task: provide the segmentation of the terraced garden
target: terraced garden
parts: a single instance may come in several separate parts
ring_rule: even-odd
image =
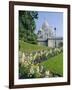
[[[18,42],[20,43],[19,50],[19,77],[20,79],[29,78],[39,78],[43,77],[41,78],[50,77],[62,77],[63,75],[63,52],[62,47],[60,48],[49,48],[45,46],[42,46],[30,44],[22,41]]]

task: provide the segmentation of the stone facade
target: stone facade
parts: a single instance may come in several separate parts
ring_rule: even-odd
[[[39,45],[43,45],[54,48],[55,47],[59,47],[59,44],[62,43],[63,43],[63,37],[55,37],[55,34],[52,27],[50,26],[49,25],[47,21],[45,21],[42,26],[42,27],[38,32],[37,34],[38,38],[37,40]]]
[[[57,37],[55,38],[48,38],[48,42],[47,40],[48,43],[47,46],[50,47],[55,48],[53,47],[59,47],[59,44],[62,43],[63,43],[63,38],[61,37]],[[56,46],[55,45],[56,42]]]

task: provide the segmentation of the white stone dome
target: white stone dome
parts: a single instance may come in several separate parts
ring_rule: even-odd
[[[42,29],[44,30],[48,30],[49,26],[48,22],[47,21],[46,19],[42,25]]]

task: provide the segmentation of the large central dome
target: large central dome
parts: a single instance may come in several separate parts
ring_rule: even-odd
[[[45,39],[46,41],[49,37],[50,38],[54,37],[53,29],[48,23],[46,19],[44,22],[45,23],[43,23],[41,28],[38,32],[38,38]]]
[[[42,25],[42,29],[44,30],[48,30],[49,26],[48,22],[47,21],[46,19]]]

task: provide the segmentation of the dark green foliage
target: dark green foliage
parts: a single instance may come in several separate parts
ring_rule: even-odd
[[[59,45],[59,47],[63,47],[63,42],[60,42]]]
[[[22,78],[27,78],[28,77],[29,69],[27,67],[23,66],[20,65],[19,68],[19,76],[20,80]]]
[[[36,27],[35,20],[36,19],[38,18],[38,13],[35,11],[19,11],[19,39],[25,41],[23,42],[33,43],[31,44],[36,44],[37,42],[37,37],[35,33],[34,32]]]

